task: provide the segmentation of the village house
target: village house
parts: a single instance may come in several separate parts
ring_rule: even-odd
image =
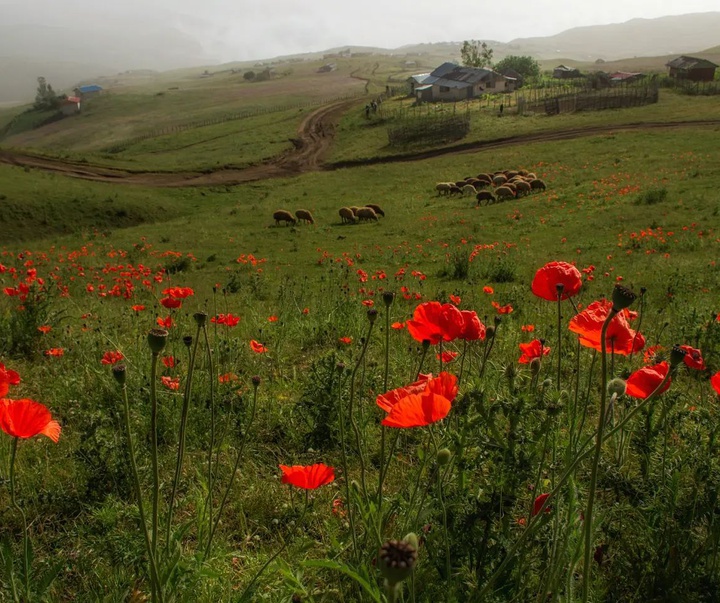
[[[710,61],[704,59],[687,56],[681,56],[665,64],[669,69],[669,76],[673,78],[698,82],[706,82],[713,81],[715,75],[715,71],[718,66]]]
[[[583,77],[578,69],[569,67],[562,64],[553,69],[553,78],[560,79],[570,79]]]
[[[414,75],[408,79],[412,94],[420,102],[457,101],[475,98],[487,93],[509,92],[515,89],[516,80],[505,76],[489,69],[458,66],[456,63],[445,62],[430,73]]]
[[[76,114],[80,112],[81,100],[78,96],[69,96],[60,102],[60,110],[62,114],[68,116]]]
[[[638,72],[626,72],[619,71],[607,75],[608,76],[610,83],[615,85],[618,84],[626,84],[630,83],[635,82],[645,77],[645,74]]]
[[[99,95],[103,92],[103,88],[98,85],[87,85],[83,86],[80,86],[74,89],[74,95],[80,99],[85,100]]]

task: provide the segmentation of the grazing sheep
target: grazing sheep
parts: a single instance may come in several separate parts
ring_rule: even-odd
[[[515,193],[512,189],[506,186],[501,186],[495,190],[495,194],[498,201],[503,201],[507,199],[511,199],[515,197]]]
[[[366,204],[365,207],[371,208],[378,216],[382,216],[385,217],[385,213],[378,204]]]
[[[485,173],[481,173],[476,176],[476,179],[484,181],[491,185],[492,182],[492,176],[489,174]]]
[[[530,182],[531,189],[536,190],[546,190],[546,186],[543,180],[537,179],[535,179]]]
[[[507,177],[503,174],[498,174],[493,177],[492,182],[495,187],[498,187],[503,185],[508,181]]]
[[[446,182],[441,182],[436,184],[435,189],[438,193],[438,195],[446,195],[450,193],[450,189],[453,184],[454,183]]]
[[[515,194],[517,191],[516,184],[512,182],[508,182],[503,185],[504,186],[508,188],[510,188]]]
[[[449,194],[451,195],[462,194],[462,189],[459,187],[453,184],[450,188]]]
[[[531,190],[530,184],[524,181],[520,181],[515,184],[518,196],[523,195],[529,194]]]
[[[359,207],[357,206],[351,206],[349,207],[353,214],[357,217],[357,213],[359,209]]]
[[[489,191],[481,191],[476,194],[477,204],[480,205],[488,205],[496,202],[495,196]]]
[[[367,221],[369,220],[378,221],[377,215],[373,209],[369,207],[363,207],[359,208],[356,214],[360,221]]]
[[[475,187],[471,184],[465,184],[462,188],[462,196],[471,195],[476,195],[477,191]]]
[[[273,217],[276,223],[276,226],[279,226],[280,222],[283,221],[285,222],[285,225],[292,224],[296,224],[296,220],[290,212],[285,210],[278,210],[274,212]]]
[[[524,169],[520,169],[518,172],[519,175],[522,176],[526,176],[528,175],[528,171]]]
[[[339,209],[339,214],[341,217],[343,223],[355,223],[356,219],[355,215],[352,210],[348,207],[343,207]]]
[[[465,180],[461,180],[456,182],[455,181],[454,185],[460,188],[461,188],[466,184]]]
[[[302,209],[295,211],[295,215],[298,221],[302,221],[306,222],[310,224],[314,224],[314,219],[310,211]]]
[[[465,183],[468,184],[475,186],[479,183],[483,182],[482,181],[474,177],[469,177],[465,179]]]
[[[531,180],[537,179],[537,177],[535,173],[529,172],[524,176],[527,178]]]
[[[519,172],[515,170],[509,170],[505,172],[505,176],[509,179],[511,179],[519,174]]]

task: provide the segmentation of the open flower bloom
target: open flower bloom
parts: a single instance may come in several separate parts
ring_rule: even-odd
[[[161,305],[168,309],[176,309],[182,307],[182,300],[177,298],[171,297],[165,297],[160,300]]]
[[[449,363],[453,361],[458,356],[458,352],[452,351],[444,351],[441,353],[436,354],[436,358],[443,363]]]
[[[683,359],[684,363],[690,368],[697,370],[705,370],[706,366],[702,357],[701,351],[688,345],[681,345],[680,348],[686,352],[686,353]]]
[[[179,390],[180,386],[180,381],[179,377],[161,376],[161,381],[164,386],[169,389],[175,391]]]
[[[10,385],[18,385],[20,382],[20,378],[19,374],[15,371],[6,368],[4,364],[0,363],[0,397],[4,396],[8,393]]]
[[[549,493],[545,493],[538,496],[535,500],[533,505],[532,516],[536,516],[540,511],[545,503],[545,502],[550,495]],[[550,508],[546,506],[545,510],[546,514],[550,512]]]
[[[419,393],[423,391],[427,388],[428,381],[432,378],[432,374],[420,374],[419,379],[415,382],[408,386],[397,388],[377,396],[376,401],[377,405],[384,411],[389,413],[393,405],[397,403],[402,398],[410,394]]]
[[[577,294],[582,286],[582,276],[579,270],[571,264],[560,261],[554,261],[548,263],[537,271],[532,282],[532,292],[537,296],[549,301],[558,301],[558,285],[563,285],[560,300],[565,300]]]
[[[518,361],[519,363],[524,364],[530,363],[535,358],[540,358],[549,354],[552,348],[543,346],[541,341],[538,338],[528,343],[520,343],[519,346],[522,354]]]
[[[190,296],[194,295],[194,290],[189,287],[170,287],[172,288],[167,288],[162,291],[163,294],[172,298],[179,299],[184,299]]]
[[[311,490],[330,483],[335,480],[334,468],[321,463],[308,466],[292,466],[278,465],[282,472],[281,483],[288,484],[304,489]]]
[[[712,387],[716,393],[720,396],[720,371],[719,371],[711,377],[710,382]]]
[[[626,381],[627,388],[625,393],[629,396],[641,399],[645,399],[657,388],[668,373],[669,369],[669,365],[666,361],[649,367],[644,367],[632,373]],[[665,391],[671,386],[671,379],[668,379],[660,394]]]
[[[61,426],[57,421],[53,420],[48,409],[42,404],[29,399],[12,400],[8,399],[0,399],[0,429],[12,437],[29,438],[41,434],[46,436],[57,444],[61,431]]]
[[[106,351],[103,356],[101,360],[101,364],[106,365],[113,365],[117,363],[124,359],[122,352],[116,351]]]
[[[460,311],[463,318],[463,328],[458,338],[468,341],[481,340],[485,339],[486,331],[486,327],[480,320],[475,311],[465,310],[467,311]]]
[[[230,314],[232,313],[224,314],[221,313],[214,317],[211,317],[211,323],[222,324],[231,327],[237,326],[240,321],[240,317]]]
[[[580,345],[601,351],[601,333],[603,324],[612,308],[612,302],[608,300],[594,301],[581,312],[571,319],[568,328],[579,336]],[[613,317],[609,324],[606,334],[606,343],[607,351],[622,355],[627,355],[641,351],[645,344],[645,338],[639,333],[629,327],[627,320],[627,315],[625,311],[621,311]]]
[[[442,340],[451,341],[457,338],[462,333],[465,321],[460,311],[452,304],[441,304],[435,300],[418,305],[414,312],[413,319],[406,322],[407,329],[415,340],[421,342],[427,339],[433,346]]]
[[[446,372],[442,372],[437,377],[427,379],[424,384],[417,382],[406,388],[401,388],[378,397],[377,404],[389,413],[381,423],[386,426],[401,428],[408,428],[428,425],[441,420],[449,413],[452,402],[457,394],[457,377]]]
[[[268,351],[267,349],[264,345],[259,342],[255,340],[251,340],[250,342],[250,346],[253,352],[258,353],[265,353]]]

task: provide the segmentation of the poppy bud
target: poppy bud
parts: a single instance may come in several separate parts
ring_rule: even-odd
[[[486,332],[486,339],[492,339],[495,335],[495,331],[496,333],[495,327],[491,325],[487,327]]]
[[[417,550],[408,542],[395,540],[391,540],[386,542],[381,546],[378,558],[380,571],[387,581],[391,588],[409,577],[412,572],[417,559]]]
[[[358,481],[353,479],[350,483],[351,488],[357,493],[361,493],[361,487]]]
[[[193,340],[193,337],[188,335],[183,337],[183,344],[189,348],[192,344]]]
[[[148,343],[153,355],[157,355],[161,353],[165,346],[169,333],[166,329],[154,328],[149,331],[147,338]]]
[[[112,372],[115,379],[120,385],[124,385],[126,380],[126,366],[123,364],[117,364],[112,367]]]
[[[537,375],[540,371],[541,367],[541,363],[540,358],[536,357],[531,360],[530,365],[530,369],[531,373],[533,376]]]
[[[616,313],[630,306],[635,300],[637,296],[633,291],[622,285],[616,284],[613,290],[612,296],[613,310]]]
[[[378,313],[377,309],[373,308],[370,308],[367,312],[367,316],[371,324],[375,322]]]
[[[505,366],[504,370],[504,374],[507,379],[513,379],[516,375],[517,374],[515,366],[513,363],[509,363]]]
[[[338,372],[339,373],[343,373],[343,372],[345,369],[345,364],[341,362],[340,362],[336,364],[336,369]]]
[[[389,291],[385,291],[382,296],[385,306],[388,307],[393,303],[395,295],[394,293]]]
[[[424,351],[425,351],[430,347],[431,343],[431,341],[427,339],[424,339],[422,342],[422,346]]]
[[[501,322],[501,317],[496,315],[494,318],[494,322],[496,326],[497,327]]]
[[[193,317],[196,323],[199,327],[203,327],[206,324],[208,316],[206,312],[197,312],[195,313],[194,313]]]
[[[551,387],[553,383],[551,379],[548,378],[543,381],[542,384],[541,384],[544,389],[547,389]]]
[[[612,396],[613,395],[620,397],[625,394],[627,386],[625,381],[620,378],[614,378],[608,383],[607,388],[608,394]]]
[[[452,455],[451,451],[447,448],[442,448],[444,449],[439,450],[437,454],[437,461],[438,465],[445,466],[450,462]]]
[[[676,343],[672,348],[670,355],[670,364],[671,368],[674,368],[683,362],[686,354],[685,350]]]
[[[261,380],[260,376],[256,375],[254,375],[251,379],[253,386],[256,388],[260,385],[261,381]]]

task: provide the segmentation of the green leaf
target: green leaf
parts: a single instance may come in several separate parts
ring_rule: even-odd
[[[339,562],[328,560],[308,560],[301,562],[301,566],[308,567],[329,569],[341,572],[349,577],[359,584],[372,599],[377,603],[382,603],[381,595],[376,586],[371,585],[366,579],[361,576],[347,565]]]

